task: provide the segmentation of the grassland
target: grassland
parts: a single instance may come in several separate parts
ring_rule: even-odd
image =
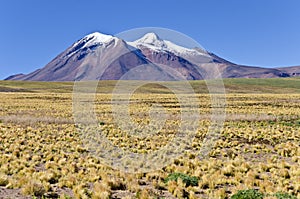
[[[224,79],[224,83],[227,93],[283,93],[281,94],[290,93],[300,93],[300,78],[278,78],[276,79]],[[36,82],[14,81],[0,81],[0,92],[32,92],[37,93],[41,92],[70,93],[73,91],[74,82]],[[100,93],[111,93],[115,86],[118,81],[100,81],[97,92]],[[149,84],[139,91],[141,92],[148,93],[170,93],[167,89],[157,85]],[[207,87],[205,81],[191,81],[190,84],[194,89],[196,93],[208,93]],[[167,82],[170,84],[176,84],[181,85],[181,82]]]
[[[231,197],[240,190],[255,189],[263,193],[265,198],[278,198],[274,194],[281,192],[300,198],[300,78],[292,79],[225,79],[227,114],[223,129],[208,156],[203,159],[198,159],[196,153],[199,149],[210,125],[210,109],[211,105],[205,83],[201,81],[190,82],[196,93],[199,103],[201,113],[195,138],[190,143],[192,149],[176,159],[170,164],[158,170],[148,173],[127,173],[111,168],[89,153],[81,138],[73,119],[72,104],[73,82],[28,82],[0,81],[0,198],[91,198],[202,198],[223,199]],[[176,96],[166,88],[156,84],[149,84],[137,90],[133,96],[130,106],[130,113],[133,121],[143,127],[150,122],[148,111],[152,103],[159,103],[173,117],[169,117],[161,130],[143,139],[128,135],[117,127],[112,114],[111,93],[117,81],[102,81],[99,85],[95,103],[99,126],[114,145],[136,153],[146,153],[157,150],[170,142],[175,135],[180,111]],[[180,86],[180,82],[168,82],[168,84],[176,84]]]

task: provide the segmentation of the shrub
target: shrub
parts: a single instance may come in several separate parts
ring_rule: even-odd
[[[277,192],[279,193],[275,193],[274,196],[278,199],[298,199],[294,196],[290,195],[286,193]]]
[[[193,177],[187,175],[182,173],[171,173],[173,174],[169,174],[167,178],[165,179],[165,183],[168,183],[170,181],[176,181],[176,183],[179,177],[183,182],[184,184],[185,182],[186,186],[197,186],[198,184],[198,178],[193,176]]]
[[[107,185],[99,182],[98,182],[94,183],[94,184],[92,196],[91,198],[94,199],[102,199],[111,198],[111,191]]]
[[[46,192],[45,188],[44,187],[40,182],[30,181],[22,188],[22,193],[26,195],[36,196],[40,196],[40,197],[44,195]]]
[[[263,199],[263,197],[264,195],[260,192],[256,190],[252,189],[248,189],[250,190],[241,190],[239,191],[235,194],[231,196],[231,199]]]

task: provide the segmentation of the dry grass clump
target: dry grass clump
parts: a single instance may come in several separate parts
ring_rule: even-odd
[[[42,196],[46,193],[46,188],[41,182],[37,181],[35,181],[31,180],[26,183],[26,184],[22,186],[22,193],[26,195],[37,196],[41,197]]]
[[[97,183],[94,183],[93,187],[93,191],[91,197],[93,199],[108,199],[110,198],[112,193],[111,194],[111,190],[110,188],[107,184],[99,182],[95,182]]]
[[[0,186],[5,186],[9,184],[9,180],[8,176],[4,174],[0,174]]]

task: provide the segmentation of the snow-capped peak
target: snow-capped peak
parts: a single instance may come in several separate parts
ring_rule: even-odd
[[[75,43],[74,43],[73,47],[78,46],[76,45],[81,45],[82,48],[84,48],[84,47],[97,44],[102,45],[109,42],[113,39],[116,39],[116,37],[111,36],[113,35],[108,35],[97,32],[96,32],[86,35],[86,36]]]
[[[113,36],[112,35],[108,35],[97,32],[93,32],[95,33],[92,33],[84,37],[83,39],[88,39],[86,40],[92,39],[94,43],[95,42],[104,43],[109,40],[113,38]]]
[[[158,41],[162,41],[161,40],[157,34],[152,32],[145,34],[143,37],[137,40],[136,41],[136,42],[141,43],[153,44],[154,43]]]
[[[160,49],[161,50],[166,47],[165,42],[161,39],[159,37],[156,33],[151,32],[146,34],[143,37],[133,42],[130,42],[128,43],[136,47],[139,45],[145,45],[155,47]]]
[[[88,48],[93,48],[96,46],[102,46],[104,47],[111,44],[113,40],[115,40],[114,44],[116,45],[118,38],[111,35],[108,35],[97,32],[96,32],[89,34],[84,37],[73,44],[72,48],[71,48],[67,54],[69,57],[71,56],[81,49]]]
[[[187,48],[176,44],[170,41],[161,39],[158,35],[152,32],[145,34],[142,38],[135,40],[137,41],[130,42],[126,42],[129,44],[137,48],[142,47],[150,48],[151,50],[158,51],[162,51],[171,52],[177,55],[200,55],[207,56],[207,54],[205,53],[201,53],[201,52],[194,49]]]

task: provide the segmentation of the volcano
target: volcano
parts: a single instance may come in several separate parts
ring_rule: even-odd
[[[201,48],[188,48],[160,38],[157,34],[150,32],[135,41],[126,41],[120,38],[110,35],[95,32],[84,37],[73,44],[42,68],[27,74],[22,74],[12,75],[4,80],[43,81],[69,81],[92,80],[117,80],[121,79],[156,80],[198,80],[210,78],[271,78],[300,76],[300,66],[281,68],[269,68],[246,66],[233,63]]]

